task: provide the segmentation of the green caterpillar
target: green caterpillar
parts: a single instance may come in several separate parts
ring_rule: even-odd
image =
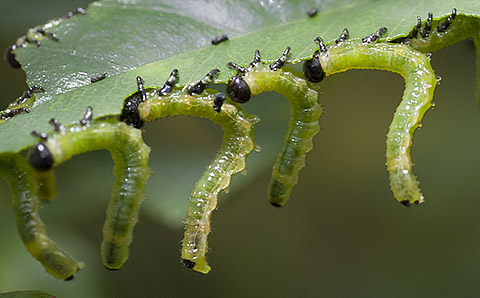
[[[235,69],[239,72],[232,77],[227,85],[227,93],[234,101],[244,103],[252,97],[263,92],[275,91],[285,96],[289,102],[291,113],[288,130],[285,136],[284,143],[273,169],[272,179],[269,186],[269,195],[271,204],[278,207],[284,205],[290,196],[292,190],[298,179],[298,173],[305,164],[305,154],[313,148],[312,138],[320,131],[319,119],[322,114],[322,109],[318,102],[318,92],[310,87],[305,79],[290,68],[281,68],[286,61],[290,48],[287,47],[281,58],[269,66],[260,63],[259,51],[256,52],[255,57],[249,68],[245,69],[233,63],[229,63],[230,67]]]
[[[150,170],[148,166],[148,157],[150,150],[143,142],[140,131],[129,126],[122,122],[107,120],[91,120],[92,115],[89,109],[80,124],[67,128],[56,126],[56,133],[47,136],[39,143],[34,146],[30,152],[29,159],[30,163],[38,172],[49,171],[76,155],[95,150],[109,150],[115,163],[113,171],[115,177],[115,181],[112,191],[112,198],[107,208],[107,216],[103,230],[104,236],[101,247],[102,258],[105,266],[110,269],[118,269],[128,259],[128,247],[132,239],[133,227],[138,218],[139,205],[145,197],[144,190],[146,181],[150,175]]]
[[[413,203],[423,203],[423,196],[420,191],[417,180],[413,173],[410,152],[414,131],[418,126],[424,114],[432,105],[433,94],[437,81],[429,60],[425,55],[412,49],[408,46],[399,44],[377,43],[372,44],[362,41],[343,41],[341,43],[315,53],[313,58],[305,63],[304,69],[312,69],[311,65],[316,65],[319,72],[326,76],[352,69],[376,69],[387,70],[401,74],[405,80],[405,86],[404,96],[394,115],[387,137],[387,167],[389,171],[391,188],[398,201],[407,206]],[[320,48],[324,47],[321,43]],[[317,40],[322,43],[321,39]]]
[[[169,116],[190,115],[209,119],[222,126],[224,132],[223,143],[213,160],[203,173],[192,192],[185,222],[185,234],[182,245],[182,262],[188,267],[203,273],[208,273],[210,269],[205,258],[208,249],[207,242],[207,237],[210,230],[210,218],[217,205],[217,197],[220,191],[228,187],[232,175],[241,171],[245,168],[245,158],[255,146],[253,139],[253,124],[258,120],[254,117],[250,116],[240,107],[236,103],[226,102],[221,106],[221,111],[217,112],[213,108],[218,92],[206,89],[201,96],[191,96],[181,91],[175,92],[170,95],[155,97],[144,102],[139,105],[140,117],[146,121],[150,121]]]
[[[25,158],[15,153],[4,153],[0,155],[0,174],[8,181],[11,186],[13,194],[13,206],[17,227],[22,240],[27,248],[34,258],[40,261],[46,270],[56,278],[64,280],[71,280],[76,272],[83,267],[83,263],[76,261],[60,249],[57,246],[47,235],[45,226],[39,216],[40,203],[37,194],[37,190],[38,186],[32,169]]]

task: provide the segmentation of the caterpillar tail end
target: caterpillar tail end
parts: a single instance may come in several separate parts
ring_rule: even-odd
[[[184,266],[195,271],[205,274],[207,274],[210,272],[211,268],[207,263],[205,258],[197,260],[196,261],[196,262],[189,260],[185,258],[182,258],[181,261]]]
[[[129,249],[128,245],[120,245],[116,243],[112,242],[102,242],[101,247],[102,264],[109,270],[119,270],[127,260],[129,256]]]
[[[44,268],[53,276],[58,279],[68,281],[72,280],[74,276],[78,271],[84,267],[84,262],[77,262],[62,251],[58,249],[54,250],[46,249],[41,251],[38,255],[34,255],[35,258],[40,261]]]
[[[275,207],[282,207],[286,204],[290,197],[290,195],[293,189],[293,186],[289,186],[273,178],[272,179],[269,185],[268,192],[271,205]]]
[[[399,171],[390,172],[390,182],[392,191],[396,199],[403,205],[407,207],[413,204],[420,204],[424,202],[424,197],[419,188],[417,179],[410,171],[404,170],[397,170]]]

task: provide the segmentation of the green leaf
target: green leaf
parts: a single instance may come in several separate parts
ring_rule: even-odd
[[[47,293],[42,291],[13,291],[15,292],[1,293],[0,294],[0,298],[56,298],[50,294]]]
[[[32,130],[50,131],[48,120],[53,116],[65,125],[78,121],[87,106],[92,106],[96,117],[119,115],[124,97],[135,90],[135,77],[141,75],[149,86],[161,86],[173,68],[179,68],[182,85],[200,80],[210,69],[218,67],[221,71],[219,82],[225,82],[233,72],[224,66],[229,60],[244,65],[250,61],[255,49],[260,49],[265,60],[274,61],[288,44],[292,48],[290,60],[295,63],[309,58],[315,48],[312,39],[320,34],[327,42],[333,41],[345,27],[349,28],[353,38],[366,36],[382,26],[389,28],[387,39],[406,35],[415,23],[417,14],[425,16],[429,10],[437,17],[448,15],[454,6],[460,12],[478,16],[480,5],[477,1],[443,1],[434,5],[429,1],[360,1],[326,11],[312,18],[306,17],[305,12],[308,8],[322,6],[313,1],[299,5],[300,1],[291,3],[288,7],[278,5],[256,6],[248,2],[216,3],[189,1],[160,3],[156,1],[118,1],[110,0],[92,3],[86,16],[78,15],[70,19],[59,22],[50,22],[47,30],[58,35],[62,40],[58,42],[45,38],[41,40],[42,48],[32,45],[15,51],[27,73],[27,80],[30,86],[37,84],[43,86],[48,92],[37,94],[37,101],[29,114],[20,115],[0,125],[0,152],[22,150],[32,145],[36,140],[29,135]],[[214,46],[209,44],[210,38],[225,32],[233,37],[227,42]],[[91,85],[89,79],[103,72],[107,72],[109,78]]]

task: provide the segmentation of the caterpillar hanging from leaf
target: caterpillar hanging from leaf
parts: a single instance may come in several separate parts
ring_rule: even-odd
[[[273,168],[272,179],[268,188],[271,203],[277,207],[285,205],[290,197],[300,171],[305,164],[305,154],[313,148],[312,138],[320,131],[319,120],[322,114],[318,90],[320,82],[331,75],[351,69],[380,69],[398,73],[405,78],[405,90],[402,100],[395,113],[387,137],[387,167],[390,174],[390,184],[396,199],[406,206],[424,201],[413,172],[410,151],[414,132],[426,111],[432,106],[432,99],[437,80],[426,53],[472,36],[479,52],[478,22],[476,18],[460,14],[454,8],[450,16],[437,20],[430,14],[424,23],[419,16],[416,24],[406,36],[387,42],[383,36],[388,30],[384,27],[364,38],[349,39],[349,30],[345,29],[336,40],[327,44],[319,37],[313,39],[319,46],[303,64],[303,72],[299,73],[284,65],[289,62],[289,53],[296,50],[287,46],[281,57],[269,64],[262,62],[259,49],[255,52],[253,61],[247,65],[238,65],[231,61],[227,66],[235,71],[226,86],[228,97],[222,93],[208,88],[220,71],[214,67],[204,78],[193,84],[179,85],[179,71],[173,70],[164,85],[159,87],[145,87],[141,76],[136,77],[137,89],[126,97],[119,117],[96,118],[90,107],[78,124],[64,126],[52,117],[53,132],[33,132],[40,141],[31,148],[27,161],[18,154],[6,153],[1,155],[0,172],[10,183],[14,191],[14,206],[19,232],[25,244],[34,257],[56,278],[69,280],[82,265],[62,251],[48,237],[38,214],[39,200],[51,200],[55,195],[54,168],[75,155],[94,150],[109,150],[115,163],[114,169],[115,181],[110,202],[107,208],[101,251],[103,263],[108,269],[119,269],[127,259],[134,226],[138,219],[140,204],[145,197],[144,188],[150,173],[148,165],[149,148],[143,141],[141,128],[144,122],[170,116],[189,115],[209,119],[220,125],[224,132],[223,143],[213,161],[206,169],[192,192],[185,222],[185,233],[182,245],[182,262],[188,267],[206,274],[210,269],[206,261],[212,211],[216,208],[218,194],[229,186],[231,176],[244,170],[246,157],[255,147],[252,128],[257,118],[249,115],[239,104],[247,102],[260,93],[274,91],[284,95],[290,105],[290,119],[282,148]],[[41,87],[32,87],[23,97],[2,113],[2,119],[7,120],[29,109],[22,105],[28,102],[30,107],[34,91],[43,91]],[[106,78],[106,72],[91,78],[91,82],[95,83]],[[464,30],[465,26],[475,27],[475,30]]]

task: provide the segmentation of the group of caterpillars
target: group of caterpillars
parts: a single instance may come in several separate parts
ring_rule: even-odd
[[[178,86],[179,76],[178,70],[174,69],[163,86],[158,88],[146,88],[140,75],[136,79],[137,90],[125,99],[123,108],[118,118],[95,119],[90,106],[78,124],[65,127],[52,117],[53,133],[32,132],[40,141],[30,149],[27,159],[17,154],[0,154],[0,173],[11,183],[14,190],[14,206],[18,228],[23,241],[31,253],[56,278],[69,280],[82,265],[60,250],[48,236],[38,214],[39,206],[38,199],[49,201],[56,196],[53,169],[75,155],[94,150],[109,150],[115,162],[114,171],[115,181],[103,231],[104,237],[101,247],[103,263],[108,269],[119,269],[128,257],[128,247],[132,240],[133,228],[137,220],[140,204],[145,197],[144,188],[150,173],[148,165],[149,148],[143,141],[140,129],[144,122],[170,116],[191,115],[209,119],[220,125],[224,132],[223,143],[213,161],[206,169],[192,192],[185,222],[185,234],[182,246],[182,261],[187,267],[206,274],[210,269],[206,261],[207,246],[211,214],[216,207],[218,193],[228,187],[231,176],[244,170],[246,157],[255,147],[252,128],[258,119],[249,115],[238,103],[244,103],[262,92],[275,91],[285,96],[290,105],[291,115],[283,146],[275,164],[269,188],[270,203],[278,208],[286,203],[298,178],[299,171],[305,164],[305,154],[313,148],[312,139],[320,130],[319,121],[323,111],[318,101],[318,84],[326,76],[352,69],[383,69],[399,73],[405,78],[406,88],[401,102],[395,113],[387,138],[387,162],[391,187],[397,200],[406,206],[423,202],[423,198],[412,170],[410,151],[413,135],[424,114],[432,105],[433,94],[437,81],[427,56],[409,46],[416,39],[427,38],[433,30],[437,34],[447,34],[455,26],[456,9],[434,29],[432,13],[423,24],[420,18],[407,37],[392,43],[378,41],[388,30],[384,27],[362,39],[348,40],[349,33],[346,28],[335,42],[327,46],[320,37],[313,39],[319,46],[310,59],[304,62],[303,73],[298,73],[286,66],[291,49],[288,45],[278,60],[268,65],[262,62],[259,50],[255,51],[253,62],[244,67],[231,62],[226,65],[236,71],[227,84],[226,92],[228,97],[223,93],[207,88],[215,79],[219,70],[213,69],[197,83],[186,86]],[[42,91],[41,87],[33,87],[22,97],[22,101],[37,91]],[[212,39],[212,45],[227,40],[226,35]],[[16,112],[3,112],[2,118],[14,117]],[[95,82],[106,77],[105,73],[91,80]]]

